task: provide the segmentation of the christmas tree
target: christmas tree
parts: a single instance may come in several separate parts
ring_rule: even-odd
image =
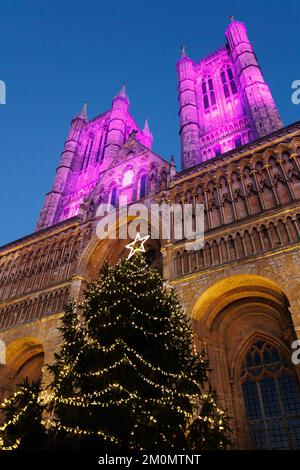
[[[42,416],[45,410],[45,407],[41,400],[42,393],[40,381],[30,383],[26,377],[12,397],[3,401],[0,405],[0,413],[4,415],[4,423],[0,428],[0,450],[9,450],[20,449],[24,450],[39,449],[45,448],[46,444],[46,431],[42,423]]]
[[[131,243],[130,259],[122,259],[113,267],[104,266],[98,280],[89,285],[82,305],[71,302],[66,306],[60,329],[62,340],[60,352],[55,354],[55,362],[49,367],[54,379],[45,391],[41,391],[40,383],[29,384],[27,380],[16,393],[0,406],[6,420],[0,430],[0,449],[31,448],[80,449],[94,449],[113,452],[122,450],[193,451],[223,449],[229,444],[229,433],[228,420],[223,410],[217,406],[215,394],[210,390],[207,361],[203,354],[195,352],[194,339],[190,324],[173,289],[163,279],[157,270],[151,269],[142,255],[137,255]]]
[[[44,422],[48,428],[52,444],[56,448],[94,449],[110,451],[125,450],[147,450],[166,451],[214,449],[226,448],[228,441],[228,420],[223,410],[216,405],[214,394],[209,389],[207,360],[200,354],[195,352],[192,330],[173,289],[165,283],[158,271],[149,268],[142,255],[136,255],[128,259],[121,260],[113,267],[105,266],[101,271],[99,279],[89,285],[83,305],[79,308],[73,302],[69,305],[64,316],[61,330],[63,342],[60,353],[55,355],[55,363],[50,368],[54,376],[49,400],[52,404],[51,415]]]

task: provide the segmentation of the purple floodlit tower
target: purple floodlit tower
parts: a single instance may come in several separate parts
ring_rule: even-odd
[[[204,161],[238,147],[281,128],[283,125],[269,88],[265,82],[255,54],[247,36],[245,24],[232,18],[225,32],[227,44],[197,63],[189,58],[183,46],[181,56],[177,64],[178,80],[178,92],[180,127],[182,170],[187,169]]]
[[[145,152],[153,158],[147,158],[149,162],[156,159],[155,154],[150,151],[153,139],[152,133],[150,132],[147,119],[143,131],[137,124],[129,112],[129,99],[126,93],[125,85],[123,84],[120,91],[113,99],[111,109],[89,121],[87,114],[87,104],[85,103],[81,111],[72,119],[70,132],[64,147],[51,191],[46,196],[39,218],[36,229],[39,230],[79,214],[85,202],[96,193],[101,180],[114,168],[118,165],[118,157],[121,150],[129,139],[132,147],[139,145],[139,152],[142,156]],[[122,174],[114,178],[121,181],[115,186],[122,187]],[[137,149],[132,148],[130,154]],[[140,166],[135,164],[136,169]],[[120,166],[120,171],[124,170]]]
[[[124,83],[119,92],[114,98],[110,110],[88,121],[86,102],[79,114],[72,119],[70,132],[64,147],[51,191],[46,196],[36,229],[39,230],[78,215],[92,213],[99,202],[114,202],[122,195],[128,197],[128,202],[145,197],[147,191],[154,192],[164,187],[176,170],[173,161],[167,162],[151,151],[153,138],[148,125],[147,118],[143,129],[139,128],[129,111],[129,100]],[[179,81],[178,89],[182,169],[184,170],[270,133],[282,127],[282,123],[270,91],[264,80],[254,52],[246,34],[245,24],[232,19],[226,30],[227,45],[196,63],[189,58],[184,47],[177,65]],[[161,186],[157,183],[159,178],[163,182]]]

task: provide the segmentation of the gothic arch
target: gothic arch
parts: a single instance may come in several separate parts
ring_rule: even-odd
[[[196,320],[203,320],[210,327],[220,311],[235,300],[258,295],[266,299],[271,299],[279,305],[288,305],[288,300],[278,285],[273,281],[267,278],[258,275],[242,274],[225,278],[212,285],[200,296],[192,311],[192,317]]]
[[[15,391],[17,385],[21,383],[28,376],[29,381],[41,379],[42,377],[42,368],[44,364],[44,349],[42,343],[36,338],[27,336],[29,337],[21,337],[11,342],[6,346],[5,365],[0,366],[0,400],[7,397]]]
[[[119,259],[128,256],[128,249],[126,249],[126,245],[132,241],[131,239],[125,239],[119,238],[120,231],[127,223],[125,218],[121,220],[119,218],[116,223],[119,225],[110,224],[110,232],[116,232],[116,238],[107,238],[102,240],[98,238],[96,233],[81,254],[78,264],[76,274],[84,277],[84,279],[88,282],[96,278],[103,264],[106,260],[111,265],[115,264]],[[146,251],[155,250],[156,254],[156,261],[152,264],[161,269],[161,264],[160,243],[158,239],[149,239],[146,247]],[[151,228],[148,224],[149,233],[151,233]]]
[[[244,340],[231,366],[236,370],[232,370],[236,407],[242,404],[240,418],[240,435],[245,447],[251,449],[300,449],[299,429],[297,425],[300,407],[299,377],[291,359],[291,351],[286,341],[260,330],[258,330]]]
[[[253,339],[258,336],[268,338],[269,342],[278,346],[288,354],[291,341],[296,337],[289,309],[289,302],[281,287],[271,279],[255,274],[240,274],[219,280],[205,291],[199,298],[192,310],[193,326],[196,333],[206,341],[206,346],[212,372],[212,381],[214,386],[218,391],[220,402],[226,407],[229,414],[233,417],[235,433],[233,437],[233,444],[236,449],[250,448],[246,419],[244,398],[241,389],[240,372],[247,348]]]

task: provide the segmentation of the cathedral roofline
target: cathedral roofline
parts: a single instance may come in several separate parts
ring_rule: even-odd
[[[226,45],[222,45],[209,54],[202,58],[198,61],[194,62],[196,67],[211,61],[213,59],[221,53],[227,52]]]
[[[57,233],[62,231],[69,227],[76,226],[80,224],[80,217],[76,216],[57,223],[55,225],[49,226],[37,231],[33,231],[33,232],[20,238],[6,244],[0,246],[0,253],[5,251],[9,251],[10,249],[19,248],[23,245],[29,244],[36,241],[36,240],[42,238],[44,234],[46,239],[49,236],[50,232]]]
[[[88,124],[93,122],[101,118],[102,118],[110,112],[112,110],[108,110],[96,116],[88,121]]]
[[[152,154],[152,155],[165,163],[165,164],[170,165],[172,161],[169,161],[154,151],[150,148],[146,146],[138,140],[132,137],[129,137],[125,143],[124,143],[114,161],[113,162],[116,166],[120,165],[124,163],[124,161],[129,161],[140,156],[140,154],[136,154],[129,158],[120,161],[119,158],[120,152],[124,149],[130,144],[131,144],[133,148],[135,145],[143,148],[142,152],[148,152]]]
[[[181,171],[177,173],[176,177],[174,179],[174,184],[176,184],[184,179],[192,177],[197,170],[208,168],[218,162],[228,163],[228,157],[236,155],[241,155],[247,151],[251,151],[260,144],[269,143],[276,137],[280,138],[291,133],[295,130],[298,130],[300,133],[300,120],[295,122],[277,130],[265,136],[259,138],[253,141],[238,148],[227,152],[200,163],[196,165]]]

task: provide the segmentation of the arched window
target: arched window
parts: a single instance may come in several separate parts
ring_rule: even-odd
[[[89,141],[87,141],[85,145],[83,154],[81,164],[80,170],[83,170],[86,165],[87,154],[88,154]]]
[[[139,197],[140,199],[145,197],[146,195],[146,194],[147,175],[145,174],[143,174],[140,180],[140,186]]]
[[[167,188],[167,174],[165,170],[163,170],[161,174],[161,176],[160,181],[161,181],[160,185],[160,189],[162,190],[166,190]]]
[[[231,68],[229,67],[227,70],[227,72],[229,80],[232,80],[233,78],[233,76]]]
[[[204,109],[207,109],[209,106],[208,96],[206,95],[204,95],[203,99],[203,103]]]
[[[118,200],[118,193],[117,188],[118,187],[114,186],[111,192],[110,203],[112,205],[115,207],[116,207]]]
[[[124,173],[123,178],[123,182],[122,180],[123,187],[125,187],[131,185],[133,180],[134,174],[133,170],[131,169],[129,169]]]
[[[231,88],[232,94],[236,94],[237,92],[237,90],[235,82],[232,71],[233,70],[229,67],[227,70],[227,72],[228,78],[230,82],[230,86]]]
[[[246,354],[241,371],[241,380],[251,445],[252,449],[300,449],[300,402],[299,387],[290,358],[288,357],[272,343],[263,339],[257,339],[252,345]]]
[[[229,91],[228,86],[227,84],[224,84],[223,88],[225,97],[228,98],[230,95]]]
[[[219,145],[217,146],[216,146],[214,150],[215,154],[215,156],[221,155],[221,146]]]
[[[221,81],[223,85],[223,89],[225,97],[226,98],[227,98],[231,95],[229,90],[231,90],[231,94],[234,95],[237,93],[237,89],[232,70],[229,66],[227,69],[227,74],[226,76],[224,69],[221,73]],[[230,84],[230,89],[229,87]]]
[[[212,78],[208,78],[206,82],[203,78],[202,83],[202,88],[203,102],[203,106],[205,110],[209,108],[210,105],[213,106],[216,104],[216,99],[214,91],[213,81]]]
[[[103,133],[102,131],[101,135],[98,148],[96,155],[96,162],[98,162],[98,161],[103,159],[103,145],[102,147],[103,139]]]
[[[236,85],[234,80],[231,80],[230,83],[232,94],[236,94],[237,92],[237,90]]]
[[[216,100],[214,91],[212,91],[210,92],[211,104],[212,106],[216,104]]]
[[[236,148],[238,148],[242,146],[242,140],[240,136],[238,137],[236,137],[234,141],[235,147]]]

